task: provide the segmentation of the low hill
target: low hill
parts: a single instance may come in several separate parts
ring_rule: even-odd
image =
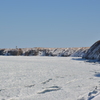
[[[73,48],[46,48],[36,47],[34,48],[23,48],[9,49],[0,49],[0,55],[5,55],[10,56],[11,55],[16,56],[20,55],[27,56],[61,56],[66,57],[70,56],[77,57],[81,57],[86,53],[89,48],[87,47]]]

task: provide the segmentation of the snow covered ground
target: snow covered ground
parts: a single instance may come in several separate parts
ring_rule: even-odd
[[[47,57],[31,56],[25,57],[27,56],[0,56],[0,100],[100,100],[95,98],[100,98],[100,96],[98,96],[100,93],[100,64],[97,63],[99,62],[89,62],[80,58],[66,57]]]

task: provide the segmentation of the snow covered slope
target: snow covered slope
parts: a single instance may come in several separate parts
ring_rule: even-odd
[[[84,48],[80,48],[73,53],[72,52],[71,57],[83,57],[83,56],[87,51],[89,48],[87,47],[82,47]]]
[[[84,53],[90,48],[86,47],[81,47],[83,48],[23,48],[9,49],[1,49],[0,51],[1,51],[0,55],[12,55],[16,56],[17,55],[32,56],[61,56],[66,57],[70,56],[77,57],[82,57],[80,56],[84,55]]]
[[[92,45],[88,51],[84,54],[83,58],[90,59],[95,59],[100,60],[100,40],[98,41]]]

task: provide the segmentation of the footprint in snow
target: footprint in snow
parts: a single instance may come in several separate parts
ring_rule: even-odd
[[[61,89],[59,86],[53,86],[51,87],[50,87],[46,89],[41,92],[38,92],[38,94],[43,94],[48,92],[57,91]]]
[[[30,88],[35,86],[35,84],[33,85],[24,86]]]
[[[91,92],[89,92],[88,96],[88,100],[92,100],[96,95],[98,93],[97,89],[97,85],[94,90]]]
[[[51,81],[52,79],[53,78],[49,79],[46,81],[41,84],[45,84]]]

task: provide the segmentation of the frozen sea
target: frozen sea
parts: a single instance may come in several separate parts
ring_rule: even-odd
[[[100,64],[97,62],[93,62],[80,59],[82,58],[64,57],[49,57],[29,56],[0,56],[0,100],[100,100],[100,98],[98,99],[100,92]]]

